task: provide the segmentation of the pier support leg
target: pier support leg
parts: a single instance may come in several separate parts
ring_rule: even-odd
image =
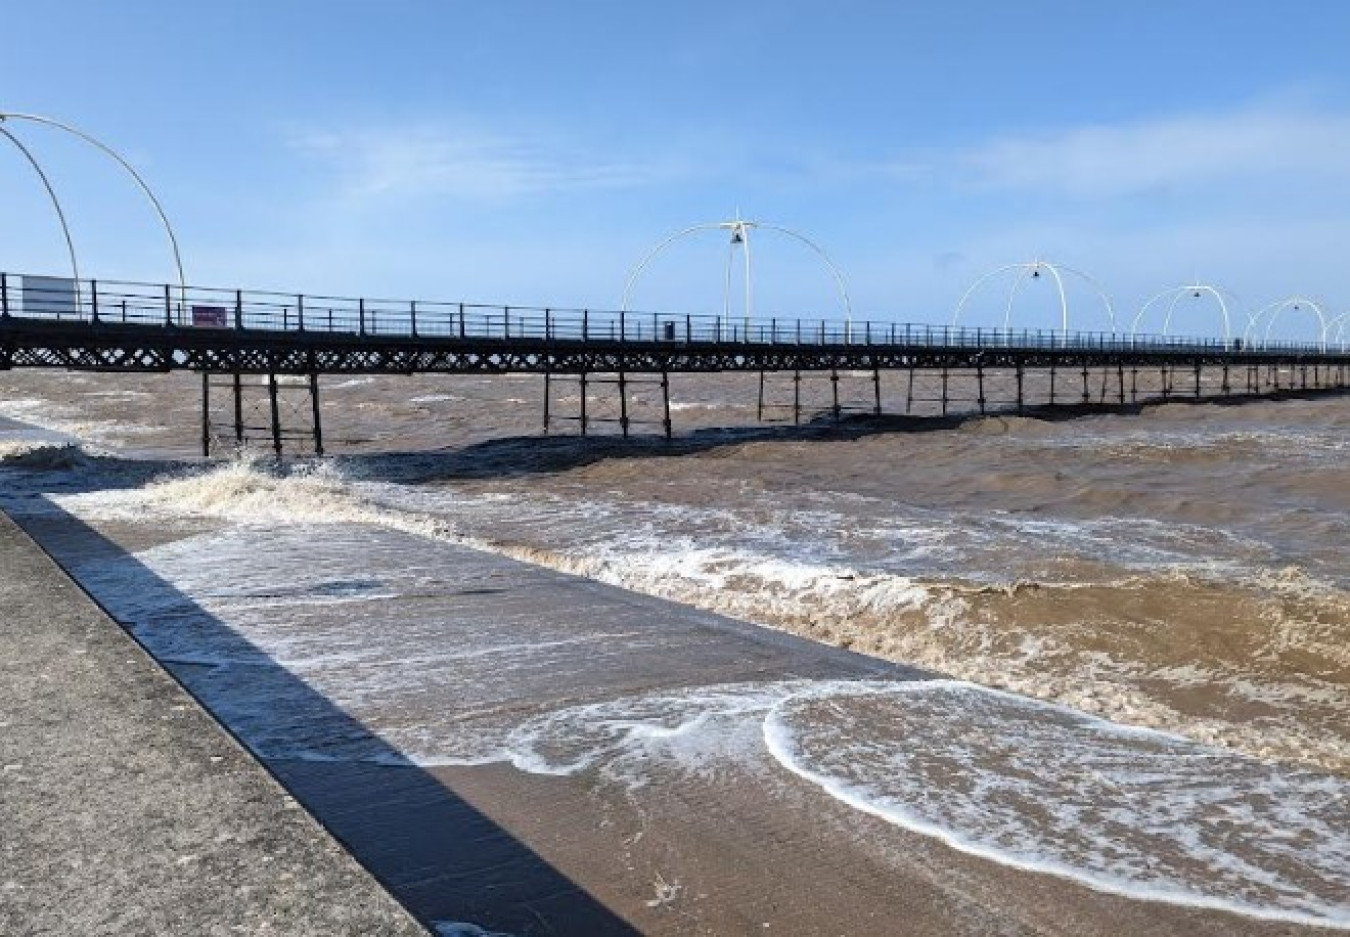
[[[915,370],[912,364],[908,372],[908,376],[906,400],[906,404],[905,411],[908,416],[912,411],[914,384],[914,376]]]
[[[202,456],[207,459],[211,454],[210,449],[211,434],[210,429],[210,373],[204,370],[201,375],[202,381],[201,402],[202,406],[201,417],[201,434]]]
[[[944,366],[941,373],[942,392],[941,393],[941,415],[946,417],[948,410],[948,404],[949,396],[948,392],[949,380],[949,375],[948,368]]]
[[[1051,364],[1049,372],[1049,404],[1052,408],[1055,404],[1056,386],[1056,368],[1054,364]]]
[[[873,373],[874,403],[874,416],[881,417],[882,411],[881,372],[874,362]]]
[[[1138,394],[1138,368],[1132,365],[1131,372],[1131,377],[1130,398],[1131,404],[1137,404]]]
[[[242,375],[240,371],[236,370],[232,374],[233,382],[233,403],[236,450],[242,449],[244,442],[243,397]]]
[[[551,373],[546,371],[544,375],[543,418],[543,429],[546,436],[549,432],[550,428],[551,380]]]
[[[316,456],[322,457],[324,455],[319,386],[319,377],[317,371],[311,371],[309,378],[309,385],[312,413],[312,432]]]
[[[1165,366],[1160,367],[1160,379],[1162,386],[1162,396],[1165,401],[1169,399],[1171,390],[1168,368]]]
[[[1091,400],[1089,385],[1089,370],[1086,364],[1081,367],[1082,391],[1082,404],[1089,404]]]
[[[982,365],[977,364],[976,368],[977,384],[977,399],[979,411],[982,415],[986,413],[986,402],[984,382],[984,373]]]
[[[1118,403],[1122,408],[1125,404],[1126,396],[1123,363],[1118,362],[1117,367],[1118,399]]]
[[[793,414],[794,426],[800,425],[801,409],[801,377],[800,370],[794,370],[793,377]]]
[[[765,373],[762,369],[759,373],[757,408],[757,421],[763,422],[764,416],[765,384],[766,377]]]
[[[832,368],[830,376],[832,396],[832,417],[835,422],[839,422],[841,415],[841,409],[839,399],[839,375],[837,369]]]
[[[1230,376],[1230,367],[1226,362],[1222,369],[1221,392],[1225,397],[1231,395]]]
[[[671,417],[670,400],[670,389],[669,374],[667,370],[663,369],[661,373],[661,385],[663,400],[663,426],[666,440],[671,440],[673,436],[673,430]]]
[[[268,371],[268,388],[271,423],[271,431],[274,453],[278,460],[282,455],[282,433],[280,417],[278,386],[276,371]]]
[[[1020,415],[1024,410],[1024,366],[1023,362],[1019,360],[1015,365],[1016,395],[1016,409]]]
[[[625,372],[621,370],[618,373],[618,388],[620,400],[620,424],[622,437],[626,439],[629,437],[629,423],[627,393],[627,385]]]
[[[1202,372],[1202,365],[1197,362],[1194,367],[1194,397],[1198,400],[1201,396]]]
[[[579,377],[580,393],[580,402],[579,411],[581,436],[586,437],[588,430],[588,380],[586,371],[582,371]]]

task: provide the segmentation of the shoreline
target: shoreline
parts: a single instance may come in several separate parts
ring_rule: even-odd
[[[687,933],[692,923],[719,933],[803,933],[866,932],[900,916],[931,934],[1021,929],[1036,933],[1119,933],[1122,920],[1135,932],[1205,934],[1288,933],[1292,925],[1111,895],[1077,884],[963,855],[934,840],[848,807],[805,783],[778,776],[770,799],[751,784],[758,775],[706,780],[656,768],[638,791],[609,786],[591,771],[563,778],[518,771],[506,764],[418,768],[326,763],[266,756],[262,760],[422,921],[462,920],[467,899],[477,894],[478,923],[523,934],[544,914],[558,933]],[[883,661],[489,554],[441,546],[456,558],[456,578],[444,584],[459,591],[463,626],[531,616],[570,619],[566,627],[579,634],[604,622],[630,629],[659,627],[664,641],[679,635],[660,660],[644,657],[626,672],[582,667],[566,681],[520,687],[514,704],[547,709],[600,679],[624,693],[737,679],[855,679],[869,675],[922,676]],[[99,533],[74,531],[74,539],[60,538],[67,562],[95,542],[116,547]],[[468,855],[447,841],[467,834],[489,859]],[[497,580],[496,594],[471,597],[477,583]],[[168,665],[190,683],[189,667]],[[590,915],[586,931],[568,928]]]

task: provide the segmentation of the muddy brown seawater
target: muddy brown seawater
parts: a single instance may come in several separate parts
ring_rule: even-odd
[[[264,757],[286,760],[300,777],[340,762],[372,772],[416,764],[644,933],[1093,933],[1146,932],[1283,933],[1293,923],[1350,924],[1350,576],[1342,546],[1350,533],[1349,400],[1339,397],[1149,406],[1134,414],[992,415],[962,423],[899,419],[756,423],[757,376],[675,376],[672,391],[677,438],[600,436],[579,440],[568,423],[541,437],[542,379],[531,377],[331,378],[323,384],[328,459],[277,470],[260,461],[200,463],[197,383],[189,376],[104,376],[35,372],[0,375],[0,415],[51,431],[43,440],[16,423],[0,427],[6,506],[163,660],[192,672],[196,691]],[[661,605],[636,604],[606,626],[549,594],[571,588],[465,560],[470,554],[524,561],[949,677],[898,686],[856,670],[814,670],[808,650],[750,674],[685,660],[662,645]],[[371,732],[336,741],[297,729],[314,703],[314,693]],[[908,390],[902,375],[884,377],[885,408],[903,411]],[[870,379],[841,380],[845,405],[868,405]],[[810,414],[828,408],[828,380],[804,386]],[[626,677],[597,696],[596,659]],[[254,685],[241,676],[263,661],[286,676]],[[913,414],[933,415],[937,405],[920,382]],[[604,387],[592,387],[591,413],[607,414]],[[576,406],[555,385],[555,415]],[[147,569],[159,586],[126,587]]]

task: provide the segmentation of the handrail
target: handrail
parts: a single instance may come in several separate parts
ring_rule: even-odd
[[[1313,355],[1329,354],[1323,345],[1269,339],[1250,340],[1102,332],[1064,332],[1060,329],[994,328],[881,321],[773,317],[744,322],[715,315],[652,311],[575,309],[475,303],[340,297],[320,294],[155,284],[130,281],[90,280],[0,273],[0,317],[151,326],[169,329],[225,329],[242,332],[288,332],[434,340],[510,340],[671,345],[827,346],[892,348],[1222,353],[1226,355],[1276,351]]]

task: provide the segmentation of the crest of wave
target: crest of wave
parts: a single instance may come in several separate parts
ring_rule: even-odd
[[[0,467],[17,468],[42,471],[77,469],[89,464],[89,458],[76,444],[23,440],[0,441]]]
[[[745,550],[681,545],[642,549],[633,544],[570,554],[528,546],[497,544],[492,548],[511,557],[788,631],[856,651],[1069,706],[1127,724],[1183,734],[1196,741],[1245,752],[1260,758],[1287,759],[1342,772],[1350,762],[1350,745],[1311,726],[1283,719],[1264,724],[1182,713],[1139,683],[1148,673],[1104,666],[1100,657],[1047,634],[1031,634],[1020,628],[1002,628],[975,606],[982,599],[1014,598],[1024,584],[993,586],[918,580],[898,575],[794,561]]]
[[[445,519],[374,502],[355,491],[348,476],[332,462],[299,463],[282,467],[267,459],[245,457],[205,471],[197,471],[160,478],[133,494],[139,506],[170,515],[192,515],[255,525],[334,523],[372,524],[420,536],[475,545],[471,540],[462,536]]]

